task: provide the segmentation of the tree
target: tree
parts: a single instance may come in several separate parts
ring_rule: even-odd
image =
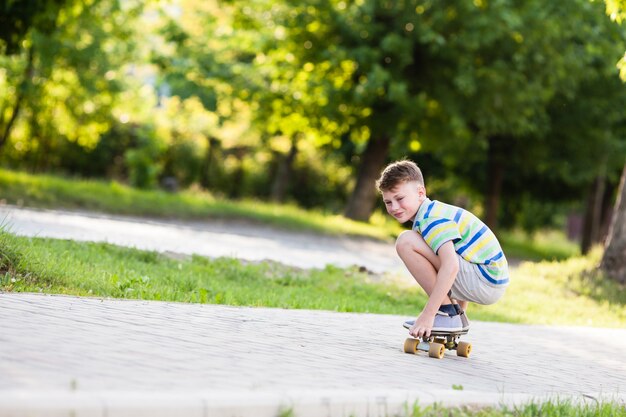
[[[31,29],[35,29],[43,33],[50,34],[55,28],[58,15],[61,9],[66,5],[70,4],[70,0],[2,0],[0,3],[0,9],[2,12],[0,15],[0,52],[10,56],[19,53],[22,48],[22,43]]]
[[[351,2],[325,0],[301,2],[288,1],[289,8],[266,7],[265,19],[272,22],[283,35],[283,41],[269,46],[265,53],[271,55],[273,50],[285,49],[294,60],[282,64],[289,69],[307,66],[312,69],[312,82],[307,83],[304,94],[310,97],[322,96],[323,100],[311,103],[306,112],[315,119],[330,123],[314,123],[321,129],[328,129],[328,125],[338,126],[333,133],[337,139],[330,141],[337,147],[343,145],[339,139],[353,143],[357,153],[358,169],[355,188],[345,210],[345,216],[366,221],[372,212],[375,201],[374,181],[386,161],[393,143],[412,136],[426,103],[423,85],[445,77],[441,67],[430,67],[431,46],[441,41],[426,18],[421,25],[419,15],[427,10],[417,2],[403,2],[377,1]],[[446,12],[437,9],[437,17],[442,18]]]
[[[140,5],[136,2],[120,2],[116,0],[95,0],[87,3],[70,3],[58,13],[54,29],[47,33],[39,31],[36,27],[31,30],[24,41],[28,51],[19,56],[7,58],[17,63],[10,67],[12,80],[18,80],[2,99],[0,115],[1,138],[0,145],[5,145],[11,138],[17,146],[12,146],[8,158],[30,163],[32,169],[46,169],[69,162],[63,159],[62,150],[68,142],[92,150],[114,121],[115,106],[120,105],[123,88],[129,78],[124,69],[134,52],[133,21],[140,14]]]
[[[321,77],[323,73],[313,63],[300,60],[293,50],[298,49],[286,35],[285,23],[289,21],[290,6],[277,1],[229,2],[218,7],[212,3],[188,1],[182,4],[181,16],[176,16],[163,26],[161,32],[168,43],[176,46],[169,55],[155,50],[155,59],[174,95],[183,97],[199,96],[209,111],[215,112],[219,119],[219,125],[224,125],[240,117],[250,123],[250,133],[244,137],[229,140],[232,150],[231,154],[241,162],[246,153],[263,152],[269,155],[266,171],[272,178],[268,193],[270,198],[279,201],[285,200],[295,178],[295,166],[302,149],[320,149],[329,144],[336,135],[343,133],[337,131],[338,125],[329,119],[321,110],[328,103],[327,92],[331,90],[331,81]],[[220,135],[214,130],[205,165],[208,168]],[[208,184],[206,172],[203,183]],[[268,19],[270,11],[273,17]]]
[[[374,1],[352,2],[325,0],[304,2],[291,2],[287,13],[280,8],[267,7],[265,15],[284,32],[284,41],[273,48],[288,49],[296,66],[312,63],[320,74],[317,79],[332,80],[333,84],[321,84],[329,103],[316,108],[307,107],[309,114],[325,114],[350,130],[344,139],[351,141],[356,152],[357,170],[355,187],[345,211],[346,217],[367,221],[375,205],[374,181],[393,150],[422,148],[437,155],[446,162],[450,170],[461,171],[481,163],[484,167],[482,194],[486,189],[487,222],[495,228],[500,197],[512,149],[527,146],[526,138],[533,137],[537,147],[542,147],[549,122],[546,107],[557,92],[572,89],[588,74],[587,66],[607,50],[591,47],[598,38],[594,33],[599,14],[597,6],[581,0],[563,5],[548,5],[540,1],[469,2],[461,0],[443,3]],[[481,183],[473,172],[466,178],[475,186]]]
[[[614,213],[600,266],[601,269],[610,277],[620,283],[626,284],[626,162],[623,169],[615,205]],[[612,19],[621,22],[624,18],[626,14],[626,1],[622,0],[606,0],[607,10]],[[620,62],[622,79],[626,82],[626,53]]]
[[[625,184],[626,180],[626,164],[625,166],[621,178],[617,199],[609,233],[600,267],[608,276],[622,284],[626,284],[626,188]]]
[[[550,176],[559,182],[570,182],[558,169],[548,173],[545,166],[553,166],[560,161],[568,163],[559,148],[570,142],[584,146],[585,141],[592,145],[599,135],[586,137],[582,132],[570,131],[571,137],[554,134],[552,117],[572,110],[563,105],[564,101],[572,102],[588,100],[586,95],[576,95],[582,82],[601,77],[610,71],[612,78],[616,76],[611,56],[624,44],[624,30],[609,25],[599,5],[580,0],[557,5],[537,1],[517,2],[488,2],[481,16],[464,23],[467,40],[448,46],[456,49],[462,65],[454,80],[459,92],[443,106],[462,115],[472,140],[460,144],[466,152],[458,153],[451,167],[474,182],[468,185],[485,195],[485,221],[491,228],[497,229],[502,199],[518,199],[526,193],[531,181],[536,181],[529,175]],[[588,116],[579,126],[586,132],[592,130]],[[602,101],[604,111],[612,105],[609,99]],[[454,155],[454,151],[443,142],[443,149]],[[479,39],[473,39],[471,34],[484,34]],[[540,190],[538,195],[551,197]],[[483,173],[472,176],[471,171]],[[505,213],[509,218],[514,213]]]

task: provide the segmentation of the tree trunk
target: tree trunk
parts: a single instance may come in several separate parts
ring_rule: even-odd
[[[27,64],[23,74],[23,78],[17,91],[16,101],[9,119],[5,124],[2,118],[2,131],[0,134],[0,152],[9,138],[14,124],[21,110],[22,102],[26,94],[29,85],[33,76],[34,64],[34,54],[32,45],[28,48],[27,55]],[[0,117],[4,117],[3,113]]]
[[[48,120],[46,120],[41,124],[39,120],[40,110],[39,105],[33,104],[29,122],[31,133],[31,138],[39,144],[36,150],[33,154],[33,159],[32,172],[36,173],[48,171],[51,164],[50,158],[54,157],[52,150],[54,147],[53,138]]]
[[[600,233],[602,214],[602,206],[606,185],[605,177],[601,175],[595,178],[588,195],[583,226],[583,232],[581,242],[581,254],[587,254],[593,245],[601,241],[601,237]]]
[[[292,175],[293,171],[293,164],[298,151],[297,147],[298,137],[297,134],[293,136],[290,149],[287,155],[283,157],[281,154],[279,157],[278,168],[277,168],[272,187],[271,196],[271,200],[278,202],[283,202],[285,199]]]
[[[208,144],[206,153],[202,164],[200,178],[200,183],[201,187],[207,190],[210,189],[214,182],[212,177],[216,174],[214,172],[214,167],[217,157],[217,152],[220,144],[219,140],[213,137],[208,137],[207,140]]]
[[[237,199],[241,197],[244,193],[243,187],[245,178],[245,172],[243,163],[243,159],[249,151],[249,148],[245,146],[235,146],[237,147],[230,148],[229,151],[235,158],[237,161],[237,167],[234,172],[232,176],[232,180],[230,183],[230,190],[228,194],[229,198],[233,199]]]
[[[610,229],[614,207],[613,200],[615,194],[617,190],[619,183],[615,183],[607,181],[602,202],[602,209],[599,232],[599,241],[603,246],[606,242]]]
[[[622,284],[626,284],[626,185],[626,166],[625,164],[622,174],[611,225],[600,267],[606,274],[614,280]]]
[[[391,141],[389,137],[378,137],[376,138],[371,138],[362,156],[361,162],[358,173],[356,185],[350,198],[344,214],[348,218],[360,221],[368,221],[374,209],[376,200],[376,193],[375,182],[380,174],[388,157]]]
[[[492,231],[496,232],[498,225],[498,215],[504,176],[504,161],[506,153],[505,147],[507,142],[506,138],[499,136],[491,136],[488,138],[487,173],[487,191],[485,205],[485,222]]]

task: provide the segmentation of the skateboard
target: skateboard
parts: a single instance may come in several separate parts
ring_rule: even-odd
[[[403,349],[405,353],[417,354],[420,351],[428,352],[429,357],[441,359],[444,355],[445,349],[452,350],[456,350],[457,355],[463,357],[469,357],[472,348],[471,343],[459,340],[461,336],[467,334],[469,330],[464,330],[456,332],[442,332],[432,331],[430,336],[418,339],[414,338],[407,338],[404,343]],[[408,328],[405,323],[404,327]]]

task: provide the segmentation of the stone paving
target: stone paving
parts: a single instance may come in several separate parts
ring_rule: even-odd
[[[401,347],[407,333],[400,325],[406,317],[390,315],[356,314],[319,311],[236,307],[8,293],[0,293],[0,415],[24,415],[3,412],[2,394],[28,392],[31,397],[48,392],[134,392],[138,393],[239,392],[249,399],[256,393],[305,392],[377,392],[409,390],[414,392],[455,394],[461,389],[466,393],[589,395],[608,394],[622,395],[626,390],[626,329],[531,326],[473,321],[471,331],[464,339],[474,343],[471,358],[463,358],[448,350],[442,360],[430,358],[424,353],[413,355],[403,353]]]

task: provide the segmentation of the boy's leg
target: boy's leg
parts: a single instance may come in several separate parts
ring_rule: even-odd
[[[419,233],[407,230],[401,233],[396,242],[396,251],[411,274],[424,291],[430,296],[436,283],[438,269],[441,265],[439,258],[427,244]],[[447,296],[442,303],[451,305],[451,301]]]

